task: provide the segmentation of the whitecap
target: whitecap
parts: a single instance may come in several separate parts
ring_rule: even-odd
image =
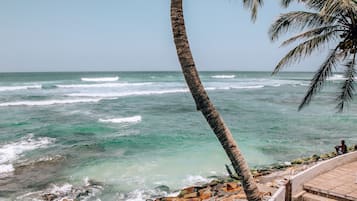
[[[52,184],[52,188],[50,189],[50,193],[53,194],[58,195],[62,195],[69,194],[72,190],[73,189],[73,185],[69,184],[70,183],[66,183],[61,186],[58,186],[54,184]]]
[[[142,117],[138,115],[136,116],[121,118],[105,119],[99,119],[100,122],[109,123],[137,123],[141,122],[142,118]]]
[[[146,83],[110,83],[92,84],[80,84],[56,85],[56,87],[61,88],[115,88],[119,87],[136,86],[142,86],[149,85],[153,84],[148,82]]]
[[[81,103],[85,103],[98,102],[103,99],[97,98],[95,99],[78,99],[60,100],[51,100],[33,101],[24,101],[12,102],[8,102],[0,103],[0,107],[15,106],[43,106],[59,104],[68,104]]]
[[[264,85],[256,85],[254,86],[236,86],[230,87],[233,89],[257,89],[264,88]]]
[[[0,86],[0,92],[5,91],[12,91],[21,90],[36,89],[41,89],[42,87],[42,85],[29,85],[25,86]]]
[[[212,181],[214,179],[211,179],[204,177],[200,175],[189,175],[188,177],[184,179],[184,183],[190,186],[192,185],[196,185],[208,183]]]
[[[12,164],[0,164],[0,178],[4,176],[6,176],[10,174],[15,170]]]
[[[343,76],[345,75],[340,74],[336,74],[332,76],[327,78],[327,80],[332,81],[345,81],[346,79],[347,78]]]
[[[126,92],[98,93],[75,93],[67,94],[67,96],[76,97],[103,97],[101,98],[110,97],[121,97],[134,96],[153,95],[157,95],[175,93],[182,93],[189,92],[189,90],[187,89],[173,89],[169,90],[164,90],[150,91],[152,90],[144,91],[134,91]]]
[[[110,82],[119,80],[119,77],[117,76],[115,77],[105,77],[89,78],[81,78],[82,81],[91,82]]]
[[[235,75],[213,75],[215,76],[211,76],[211,78],[220,79],[232,79],[236,77]]]
[[[32,134],[31,134],[18,141],[3,145],[0,146],[0,164],[10,163],[14,161],[24,153],[24,152],[33,150],[46,147],[50,144],[52,144],[55,140],[56,139],[46,137],[42,137],[35,139],[34,139]]]

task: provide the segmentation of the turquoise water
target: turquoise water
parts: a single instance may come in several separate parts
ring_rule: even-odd
[[[224,165],[229,163],[218,142],[200,113],[196,109],[180,72],[83,72],[79,73],[4,73],[0,75],[0,198],[12,200],[34,200],[37,192],[67,191],[76,186],[83,186],[86,180],[91,179],[101,183],[101,187],[91,195],[87,196],[86,200],[141,200],[171,192],[163,192],[156,187],[164,185],[169,187],[172,191],[194,183],[207,181],[210,176],[226,174]],[[227,123],[251,167],[260,167],[290,160],[298,157],[333,151],[333,146],[343,139],[349,144],[357,143],[356,105],[352,103],[347,112],[340,114],[336,113],[334,100],[342,79],[340,75],[335,75],[327,84],[323,92],[317,96],[312,104],[298,113],[297,108],[312,77],[312,73],[284,73],[271,77],[270,73],[258,72],[202,72],[201,78],[212,100]]]

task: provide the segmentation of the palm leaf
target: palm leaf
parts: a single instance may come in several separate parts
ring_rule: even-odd
[[[336,53],[339,47],[338,45],[333,51],[331,51],[328,57],[324,63],[321,66],[314,76],[312,80],[309,88],[301,104],[300,104],[298,109],[299,111],[304,107],[309,104],[312,98],[316,93],[320,91],[321,88],[326,80],[327,77],[331,76],[332,72],[332,68],[337,64],[338,58]]]
[[[345,65],[346,69],[344,75],[346,77],[346,81],[343,84],[341,88],[341,92],[339,96],[337,98],[338,103],[337,107],[339,112],[343,112],[343,110],[346,104],[352,100],[354,91],[354,76],[356,72],[355,69],[355,58],[356,54],[354,54],[353,59],[350,61]]]
[[[310,30],[303,33],[295,36],[283,42],[281,46],[285,46],[290,44],[300,39],[306,38],[310,38],[315,36],[318,35],[323,34],[329,32],[335,32],[336,35],[340,33],[337,32],[343,31],[345,30],[340,29],[340,26],[336,25],[332,26],[325,26]]]
[[[287,53],[279,62],[272,73],[275,74],[283,67],[294,62],[298,61],[303,58],[310,55],[313,52],[336,36],[336,32],[335,31],[331,31],[322,35],[317,36],[300,44]]]
[[[278,39],[281,34],[290,30],[303,30],[308,27],[315,28],[319,26],[321,26],[325,23],[323,17],[318,13],[303,11],[297,11],[295,12],[291,12],[284,14],[280,15],[280,16],[271,26],[269,30],[269,35],[271,40],[273,41],[277,39]]]
[[[250,10],[251,10],[251,18],[254,22],[256,20],[257,16],[258,8],[263,5],[263,0],[243,0],[243,2],[244,6]]]
[[[320,12],[323,15],[327,17],[331,17],[331,16],[340,14],[348,12],[349,13],[356,13],[357,7],[357,5],[355,1],[349,0],[325,0],[324,6],[323,7]]]

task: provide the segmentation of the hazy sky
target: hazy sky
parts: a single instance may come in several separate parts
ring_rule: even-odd
[[[180,70],[173,42],[170,24],[170,0],[25,0],[0,0],[0,72],[19,71],[89,71]],[[270,42],[267,33],[269,25],[279,14],[288,11],[279,7],[278,1],[272,0],[266,0],[255,24],[250,21],[250,13],[242,7],[242,0],[184,0],[184,11],[190,43],[199,70],[257,70],[270,71],[288,49],[279,48],[279,42],[274,43]],[[321,59],[326,54],[320,54],[299,65],[295,65],[289,70],[298,71],[311,71],[317,68]],[[300,6],[294,5],[289,10],[302,10]]]

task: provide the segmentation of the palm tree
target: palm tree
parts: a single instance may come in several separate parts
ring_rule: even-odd
[[[234,169],[238,175],[242,176],[242,185],[249,201],[260,201],[261,197],[256,184],[248,166],[248,165],[238,147],[230,131],[224,122],[222,118],[210,100],[200,80],[198,72],[196,68],[190,48],[185,28],[182,3],[182,0],[171,0],[171,20],[174,40],[176,47],[177,53],[185,79],[196,104],[197,110],[200,110],[218,139],[232,163]],[[257,9],[262,2],[259,0],[243,0],[245,6],[252,10],[252,19],[256,18]]]
[[[354,80],[356,63],[357,43],[357,0],[297,0],[306,3],[304,4],[312,11],[298,11],[282,14],[271,26],[269,31],[270,39],[273,41],[277,40],[283,33],[294,30],[303,31],[303,32],[284,41],[282,47],[299,41],[299,44],[285,55],[276,66],[273,74],[277,73],[282,68],[300,60],[325,47],[329,44],[335,44],[333,49],[329,53],[327,57],[315,74],[312,80],[309,88],[299,107],[299,111],[305,106],[309,104],[315,94],[319,92],[328,77],[332,75],[338,64],[343,63],[345,70],[344,75],[346,79],[342,85],[338,97],[336,98],[338,111],[342,112],[348,102],[352,100],[354,89]],[[292,0],[283,0],[283,5],[287,7]]]

